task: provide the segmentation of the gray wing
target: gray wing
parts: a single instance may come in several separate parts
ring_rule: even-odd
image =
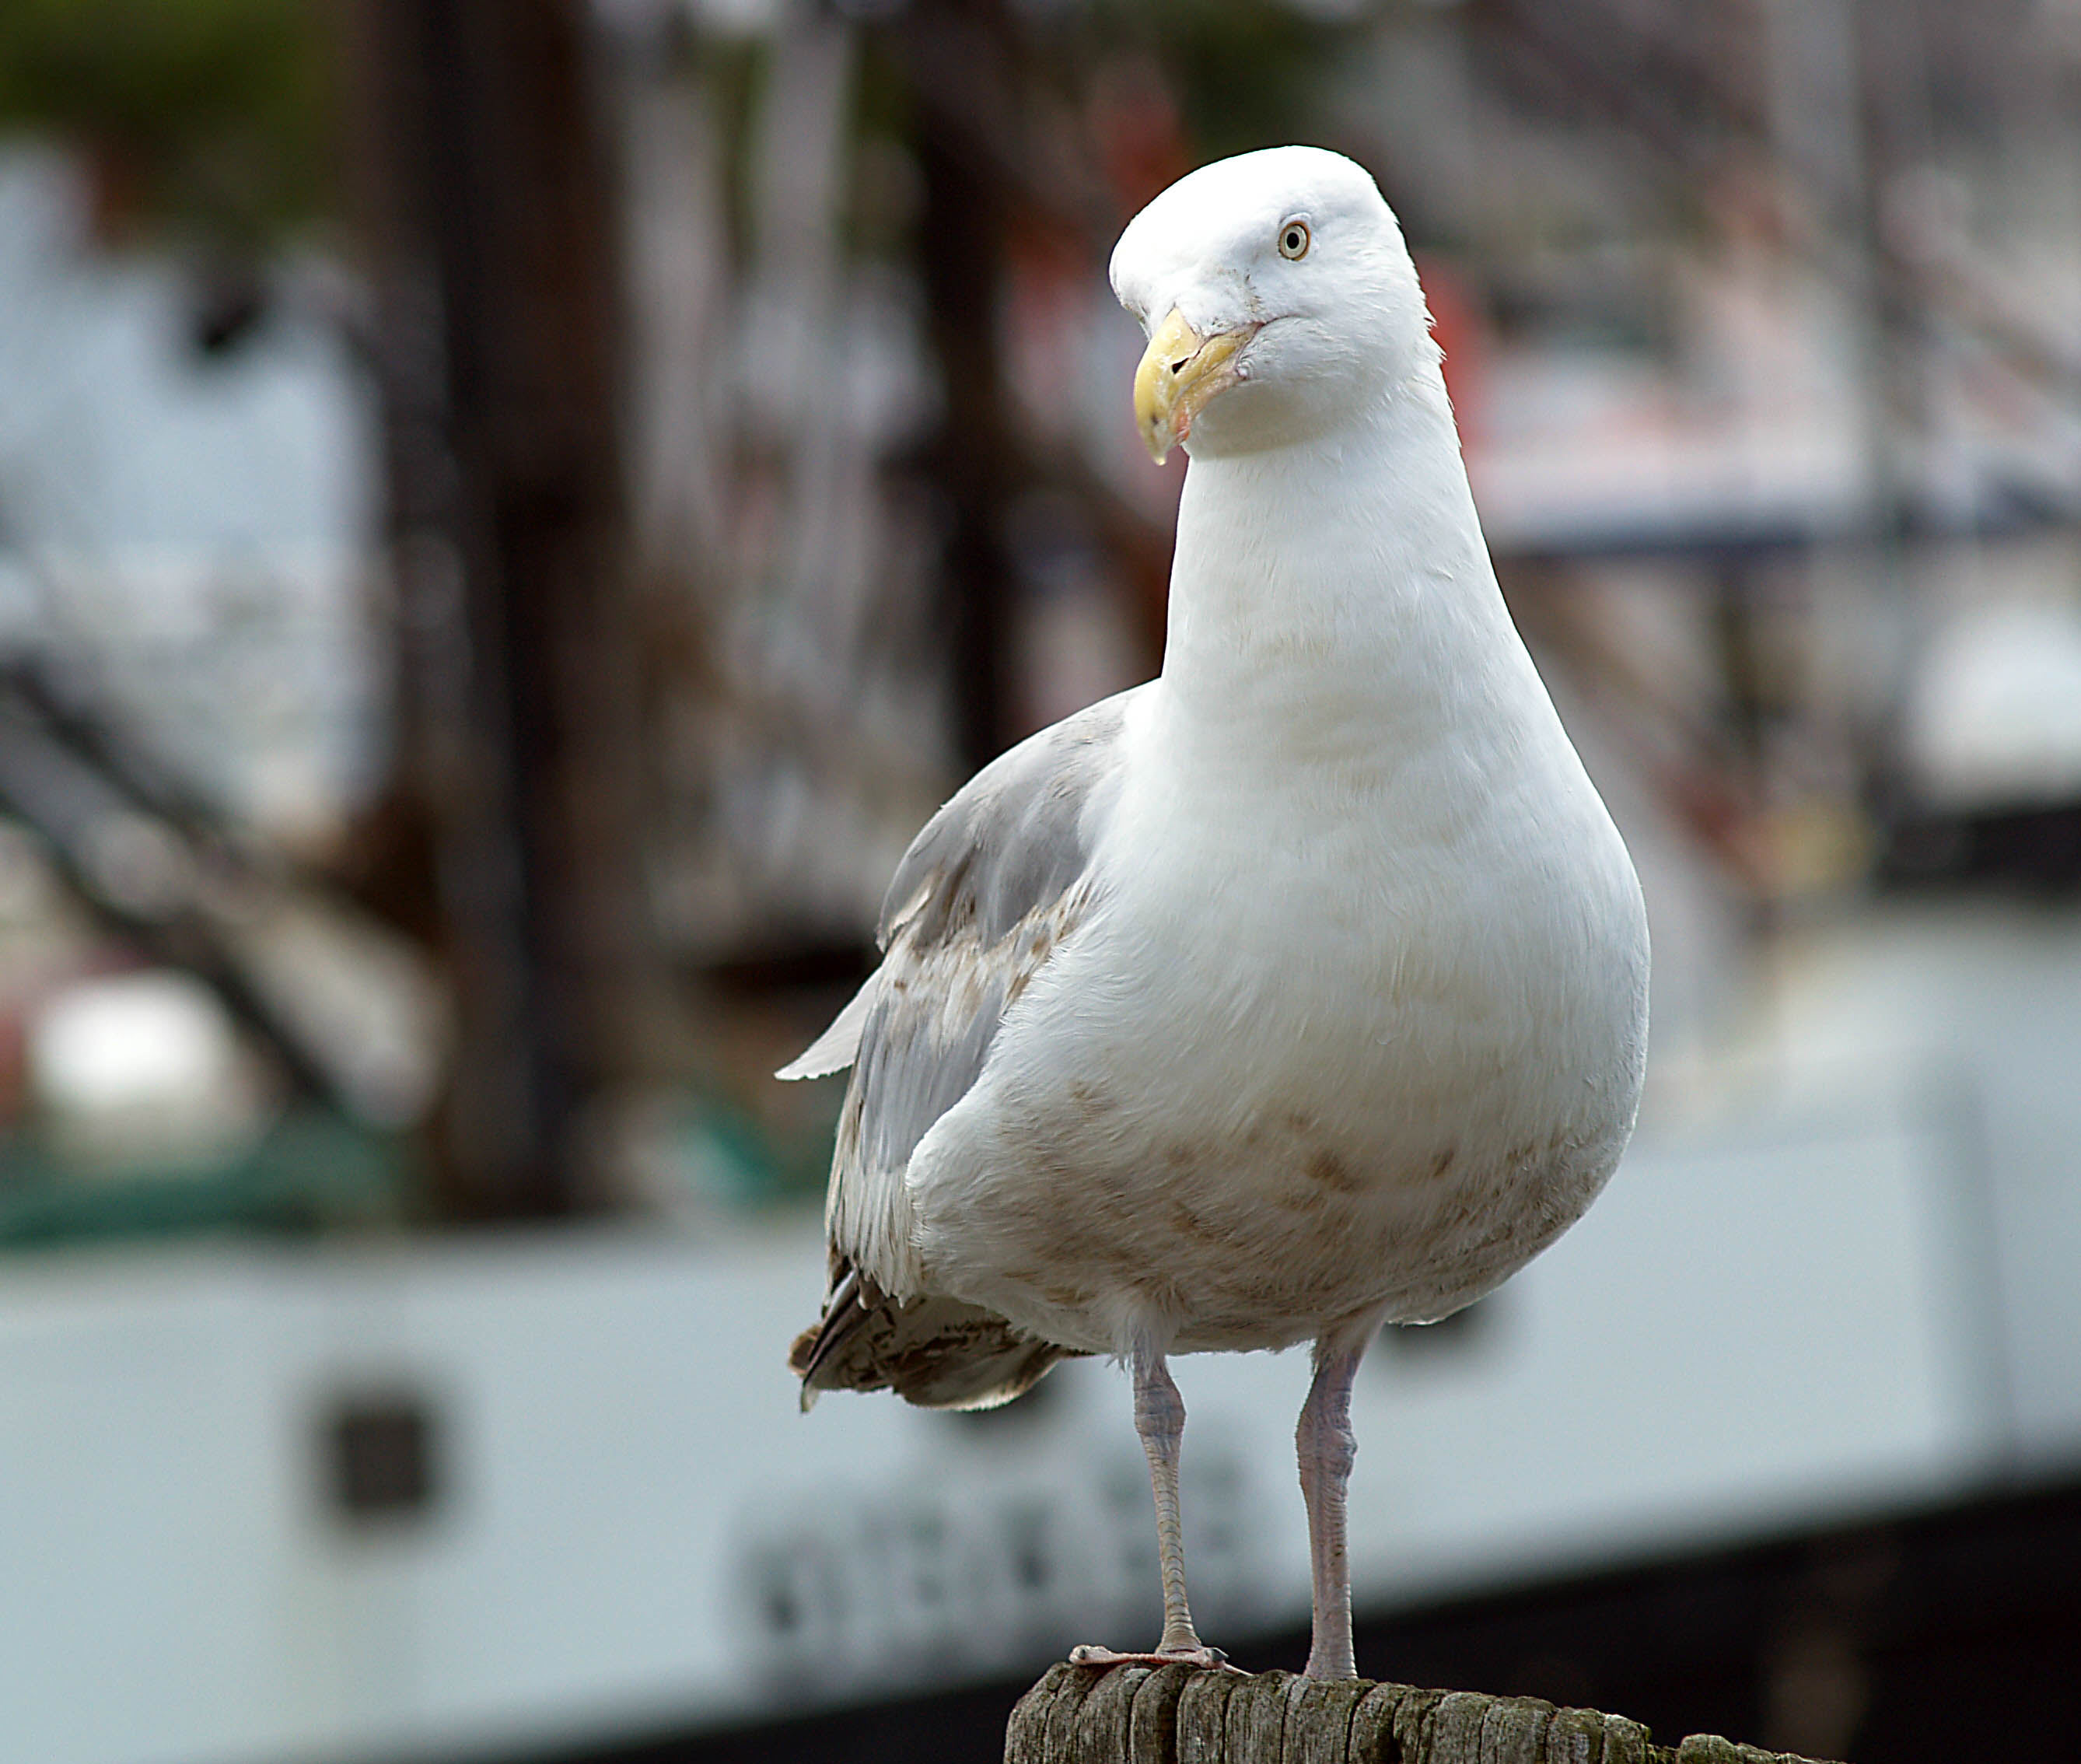
[[[817,1388],[894,1387],[910,1400],[934,1406],[975,1406],[1018,1395],[1063,1351],[1015,1335],[1001,1318],[920,1289],[903,1172],[929,1127],[975,1084],[1006,1012],[1090,908],[1090,852],[1117,795],[1127,693],[1102,701],[1031,737],[983,769],[927,824],[896,869],[877,935],[885,959],[827,1031],[779,1076],[808,1078],[853,1066],[840,1122],[826,1212],[832,1261],[830,1290],[820,1324],[798,1341],[789,1363],[804,1378],[805,1404]]]

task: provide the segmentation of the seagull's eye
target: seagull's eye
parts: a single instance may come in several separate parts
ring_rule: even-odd
[[[1297,260],[1304,257],[1310,248],[1311,233],[1305,222],[1295,219],[1286,223],[1280,230],[1278,241],[1278,249],[1281,255],[1289,259]]]

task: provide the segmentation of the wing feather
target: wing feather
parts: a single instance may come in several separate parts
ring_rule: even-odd
[[[790,1358],[809,1394],[818,1388],[893,1386],[913,1401],[966,1407],[1018,1395],[1061,1353],[1018,1336],[992,1314],[923,1290],[903,1172],[925,1132],[976,1083],[1006,1013],[1091,907],[1091,853],[1118,791],[1120,739],[1131,692],[1100,702],[1021,743],[977,774],[921,831],[894,873],[877,934],[885,959],[832,1025],[780,1076],[806,1078],[851,1064],[826,1206],[834,1269],[823,1318]]]
[[[851,1066],[856,1058],[864,1027],[873,1002],[878,973],[865,983],[822,1034],[793,1061],[779,1070],[774,1076],[784,1080],[805,1080],[831,1075]]]

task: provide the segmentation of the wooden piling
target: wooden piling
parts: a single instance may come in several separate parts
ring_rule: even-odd
[[[1561,1708],[1537,1699],[1422,1689],[1366,1681],[1317,1681],[1279,1671],[1253,1676],[1183,1666],[1081,1667],[1057,1665],[1016,1705],[1007,1730],[1004,1764],[1806,1764],[1809,1762],[1708,1735],[1692,1736],[1673,1747],[1656,1745],[1640,1723],[1591,1711]]]

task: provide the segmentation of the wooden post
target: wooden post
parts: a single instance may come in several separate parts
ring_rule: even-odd
[[[1180,1666],[1095,1668],[1057,1665],[1015,1707],[1007,1731],[1004,1764],[1806,1764],[1803,1761],[1708,1735],[1692,1736],[1673,1748],[1654,1745],[1640,1723],[1591,1711],[1560,1708],[1539,1699],[1423,1689],[1365,1681],[1325,1682],[1278,1671],[1255,1676]]]

